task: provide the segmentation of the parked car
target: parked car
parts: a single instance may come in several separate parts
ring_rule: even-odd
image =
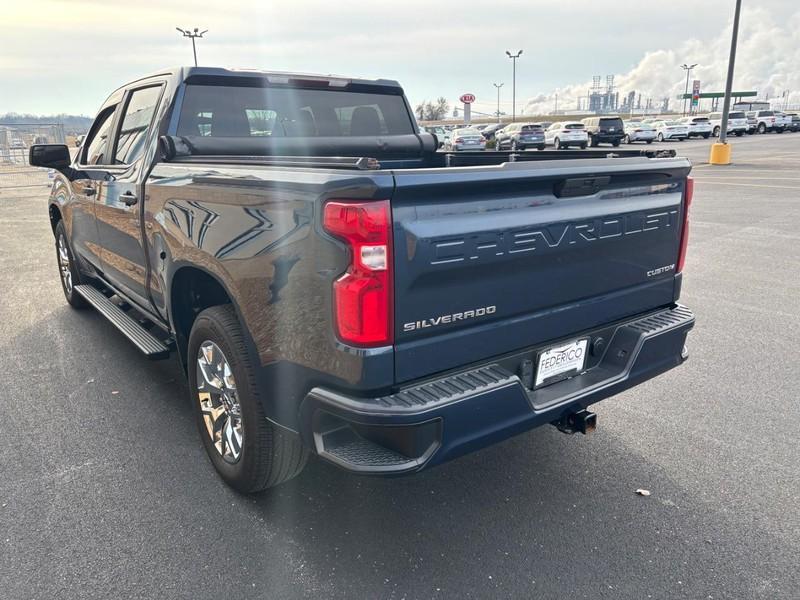
[[[299,474],[310,455],[362,476],[412,473],[549,423],[568,433],[593,431],[597,417],[586,408],[682,364],[687,359],[686,338],[695,321],[691,311],[678,303],[685,261],[692,186],[690,160],[643,150],[585,154],[572,167],[569,158],[552,167],[540,153],[521,153],[516,163],[494,153],[437,153],[433,136],[420,133],[398,82],[183,66],[138,79],[114,91],[102,105],[80,152],[73,158],[67,145],[34,145],[30,151],[30,165],[57,170],[47,207],[63,294],[73,308],[93,307],[149,359],[175,358],[184,369],[194,420],[209,460],[224,481],[243,493],[265,489]],[[166,457],[185,450],[167,437],[159,451]],[[67,344],[87,343],[85,326]],[[92,410],[115,410],[110,403],[96,403]],[[132,436],[146,424],[131,423]],[[106,356],[98,337],[97,356]]]
[[[509,149],[513,151],[524,150],[531,148],[536,148],[543,151],[545,147],[545,141],[544,132],[541,126],[537,123],[512,123],[495,133],[496,150]]]
[[[616,147],[619,146],[624,136],[624,125],[622,119],[618,116],[603,116],[599,117],[590,117],[582,120],[587,132],[590,146],[595,147],[601,143],[609,143]]]
[[[656,133],[656,139],[660,142],[675,140],[681,141],[688,138],[688,125],[672,120],[661,120],[651,123]]]
[[[751,135],[757,133],[758,125],[758,120],[751,111],[746,113],[747,127],[747,134]]]
[[[487,141],[491,141],[495,138],[496,132],[502,129],[508,125],[504,123],[496,123],[487,126],[484,130],[480,131]]]
[[[437,140],[439,149],[440,147],[441,149],[444,145],[446,137],[446,132],[444,128],[440,126],[427,126],[423,128],[427,132],[435,136]]]
[[[556,122],[551,124],[549,128],[545,130],[544,137],[546,145],[553,145],[556,150],[572,146],[577,146],[584,150],[588,144],[588,135],[582,122]]]
[[[783,129],[777,127],[774,111],[770,110],[759,110],[747,112],[747,115],[755,119],[757,123],[756,127],[758,133],[763,134],[774,131],[777,133],[782,133]]]
[[[787,131],[791,131],[792,125],[792,121],[791,116],[781,111],[774,111],[776,122],[775,120],[775,124],[776,132],[779,128],[782,132]]]
[[[727,133],[739,136],[746,134],[748,127],[747,116],[744,111],[730,111],[728,117]],[[720,136],[722,119],[722,112],[712,112],[707,116],[712,128],[712,134],[715,138]]]
[[[445,149],[449,151],[471,151],[484,150],[486,145],[486,141],[479,131],[471,127],[467,128],[456,129],[451,132],[445,144]]]
[[[648,144],[652,143],[656,136],[656,132],[651,123],[650,122],[636,121],[626,121],[624,125],[624,131],[625,135],[623,139],[628,145],[638,141],[643,141]]]
[[[800,131],[800,116],[796,113],[788,113],[788,115],[791,119],[790,125],[791,131],[796,132]]]
[[[712,132],[712,125],[707,116],[689,116],[679,121],[688,127],[688,137],[703,137],[704,139],[708,139]]]

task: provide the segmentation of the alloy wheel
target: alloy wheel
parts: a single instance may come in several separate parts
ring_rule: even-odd
[[[70,257],[65,238],[63,235],[59,235],[57,244],[57,248],[59,267],[61,278],[65,289],[68,295],[72,293],[73,286],[71,266]]]
[[[229,463],[236,463],[241,457],[244,434],[241,407],[238,399],[236,385],[230,364],[219,346],[208,339],[201,344],[198,351],[196,383],[201,411],[208,434],[214,446],[224,460]]]

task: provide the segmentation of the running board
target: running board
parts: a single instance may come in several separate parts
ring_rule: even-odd
[[[124,335],[144,354],[151,360],[159,360],[169,358],[169,348],[107,297],[99,290],[91,285],[82,284],[74,286],[74,291],[80,295]]]

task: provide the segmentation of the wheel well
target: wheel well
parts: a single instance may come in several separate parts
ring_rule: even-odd
[[[48,209],[51,226],[54,233],[58,224],[63,218],[59,209],[55,204],[51,204]]]
[[[171,286],[170,303],[172,323],[176,334],[176,341],[182,362],[186,367],[186,353],[189,337],[193,323],[199,313],[208,308],[231,303],[230,297],[225,289],[214,277],[203,271],[190,267],[185,267],[178,270],[174,275]]]

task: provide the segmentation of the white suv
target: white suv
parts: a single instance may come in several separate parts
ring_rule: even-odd
[[[742,111],[730,111],[728,116],[727,131],[728,134],[734,134],[738,136],[742,136],[747,132],[748,126],[746,113]],[[722,112],[709,113],[708,118],[712,128],[712,133],[714,137],[719,137],[721,132]]]
[[[689,132],[689,137],[702,137],[705,139],[709,138],[712,132],[712,126],[708,117],[702,116],[691,116],[683,119],[682,122],[687,125]]]
[[[782,134],[783,129],[777,127],[775,113],[771,110],[759,110],[747,113],[750,117],[755,118],[757,122],[757,132],[762,134],[771,131],[781,132]]]
[[[572,146],[578,146],[582,149],[586,149],[588,142],[588,135],[582,122],[556,122],[545,130],[545,144],[548,145],[552,144],[556,150]]]

